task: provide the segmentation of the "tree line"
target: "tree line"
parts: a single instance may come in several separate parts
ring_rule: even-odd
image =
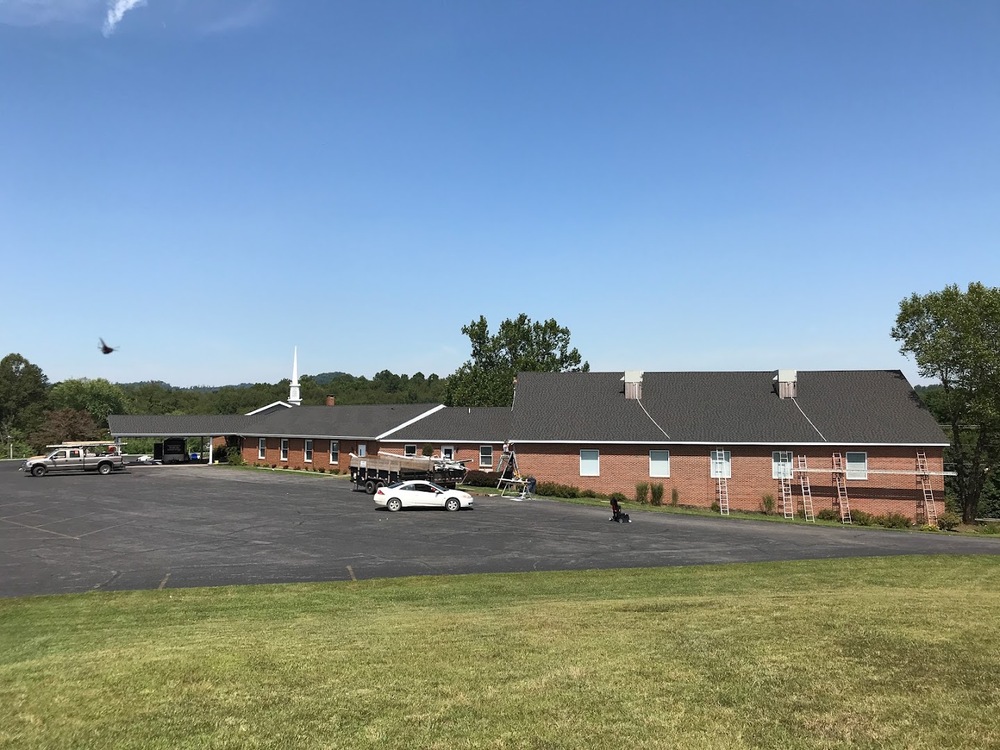
[[[114,414],[180,415],[185,414],[242,414],[289,397],[289,378],[275,383],[246,383],[216,387],[175,387],[163,381],[112,383],[102,378],[71,379],[52,384],[42,370],[17,352],[0,359],[0,434],[9,456],[22,457],[43,451],[44,446],[66,440],[109,439],[108,416]],[[570,344],[570,331],[552,319],[536,323],[522,313],[519,317],[503,321],[492,336],[484,316],[461,329],[469,338],[473,354],[452,376],[395,374],[386,369],[369,378],[340,372],[329,372],[299,377],[302,405],[323,405],[331,395],[339,405],[428,403],[455,406],[510,406],[513,398],[513,381],[518,371],[587,371],[590,367]]]

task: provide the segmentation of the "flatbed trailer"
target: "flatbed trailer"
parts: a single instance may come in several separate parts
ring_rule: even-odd
[[[358,456],[352,453],[350,459],[351,480],[355,485],[355,489],[363,489],[372,496],[380,487],[407,480],[423,480],[430,481],[453,490],[464,478],[467,472],[463,462],[440,458],[419,456],[403,456],[384,452],[380,452],[377,456]]]

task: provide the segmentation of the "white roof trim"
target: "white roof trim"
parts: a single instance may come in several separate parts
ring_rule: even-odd
[[[283,406],[287,408],[293,408],[292,405],[284,401],[279,400],[267,405],[261,407],[245,414],[244,416],[252,416],[278,405]]]
[[[447,408],[443,403],[401,424],[394,427],[390,430],[375,437],[375,439],[381,440],[388,436],[433,414],[443,409]]]

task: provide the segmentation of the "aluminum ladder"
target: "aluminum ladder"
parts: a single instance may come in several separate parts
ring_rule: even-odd
[[[720,514],[724,516],[729,516],[730,514],[728,487],[728,483],[726,477],[717,477],[717,491]]]
[[[807,458],[804,454],[797,457],[797,470],[799,473],[799,479],[802,497],[802,502],[805,519],[810,522],[815,522],[815,517],[807,464]]]
[[[781,477],[779,480],[780,492],[783,515],[785,519],[795,519],[796,506],[792,491],[792,483],[790,477]]]
[[[832,471],[837,491],[837,502],[839,507],[842,524],[852,524],[846,481],[846,472],[843,463],[842,457],[840,453],[834,453],[832,457],[833,465]]]
[[[926,521],[928,525],[937,525],[938,519],[938,515],[929,473],[925,451],[921,449],[917,451],[917,472],[921,487],[923,499],[923,508]]]

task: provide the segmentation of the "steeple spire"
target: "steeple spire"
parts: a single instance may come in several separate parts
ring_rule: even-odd
[[[301,405],[300,388],[298,374],[297,351],[297,347],[294,347],[293,354],[293,366],[288,402],[296,406]]]

